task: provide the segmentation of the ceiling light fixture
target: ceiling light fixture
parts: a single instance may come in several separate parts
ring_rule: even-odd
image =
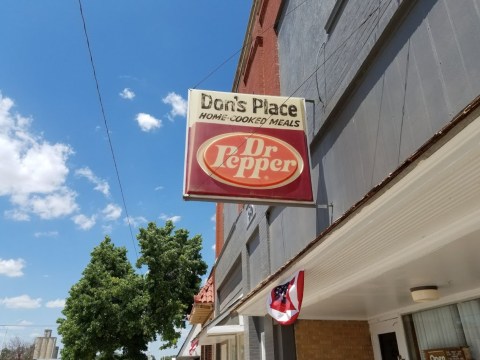
[[[432,301],[440,299],[439,298],[438,287],[433,285],[429,285],[431,286],[424,286],[414,287],[410,289],[411,295],[414,302],[419,302],[419,303]]]

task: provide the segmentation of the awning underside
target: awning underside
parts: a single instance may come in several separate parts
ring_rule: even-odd
[[[426,285],[438,285],[442,301],[456,298],[462,292],[466,295],[480,295],[480,217],[480,121],[478,117],[431,155],[426,156],[410,166],[392,183],[318,243],[309,253],[299,258],[289,267],[275,276],[275,280],[253,291],[235,310],[241,315],[262,316],[266,314],[265,300],[268,292],[298,269],[305,269],[305,286],[302,311],[299,317],[305,319],[367,319],[396,309],[414,307],[409,292],[410,287]]]
[[[244,325],[223,325],[221,326],[215,326],[208,328],[206,332],[203,332],[199,338],[200,344],[203,345],[213,344],[222,342],[236,336],[238,334],[242,334],[244,331]]]

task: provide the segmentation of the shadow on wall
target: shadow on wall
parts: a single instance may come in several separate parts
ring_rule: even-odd
[[[396,25],[385,29],[386,38],[380,40],[381,45],[371,51],[359,72],[362,76],[354,79],[348,87],[313,140],[311,146],[313,174],[319,178],[315,185],[317,204],[333,204],[333,212],[329,214],[329,209],[318,209],[317,234],[330,224],[330,214],[334,220],[339,217],[398,166],[449,120],[447,110],[442,119],[435,119],[436,124],[430,126],[427,120],[418,122],[414,126],[423,126],[420,137],[414,130],[407,134],[403,128],[408,74],[410,48],[413,35],[426,19],[436,1],[424,1],[420,2],[404,1],[391,23]],[[389,87],[385,86],[386,77]],[[317,111],[316,116],[323,114]],[[410,138],[404,139],[409,134]]]

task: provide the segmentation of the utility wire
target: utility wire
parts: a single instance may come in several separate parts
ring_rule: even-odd
[[[195,85],[194,84],[193,89],[195,89],[204,82],[208,79],[226,64],[229,62],[238,54],[244,49],[245,45],[244,46],[236,51],[221,63],[216,67],[209,73],[203,78]]]
[[[91,65],[96,86],[96,90],[101,110],[103,120],[106,131],[113,162],[119,187],[124,208],[128,223],[131,238],[137,261],[138,259],[138,254],[133,234],[130,218],[127,207],[124,193],[119,171],[111,138],[108,124],[100,89],[95,66],[86,25],[86,23],[81,0],[78,0],[80,12],[81,17],[83,25],[84,33],[87,45]]]
[[[113,145],[109,130],[108,123],[104,107],[95,65],[91,48],[82,4],[81,0],[78,1],[83,27],[84,33],[89,54],[90,61],[95,82],[97,95],[101,110],[103,120],[106,131],[113,162],[120,191],[128,223],[131,240],[133,245],[137,260],[138,260],[138,254],[134,239],[133,232],[124,193],[120,175],[116,159]],[[195,89],[223,67],[245,48],[247,44],[245,44],[218,65],[197,83],[193,88]],[[294,8],[287,13],[286,13],[284,17],[288,16],[298,9],[301,6],[311,0],[305,0]],[[275,27],[276,21],[265,28],[259,35],[262,35],[269,30]]]
[[[339,49],[340,49],[356,34],[359,29],[365,25],[368,21],[376,12],[380,10],[382,3],[379,3],[379,5],[373,9],[347,37],[330,53],[328,57],[324,58],[324,60],[321,64],[317,65],[312,73],[298,85],[296,89],[283,101],[282,106],[295,95],[317,72],[321,67],[325,65],[327,61],[335,55]],[[230,157],[235,155],[238,151],[246,142],[248,138],[256,134],[264,125],[260,125],[260,126],[250,132],[248,137],[239,145],[237,146],[236,150],[226,157],[226,159],[215,169],[217,169],[224,165],[225,163]],[[288,13],[289,14],[295,10],[301,5],[309,0],[306,0],[298,6]],[[213,176],[213,171],[210,171],[208,175],[209,179]],[[393,0],[388,0],[387,7],[391,4]],[[267,118],[267,120],[273,116],[270,114]]]
[[[314,74],[318,71],[318,69],[326,63],[339,49],[341,47],[356,33],[375,12],[379,10],[382,5],[381,0],[380,0],[379,4],[360,24],[338,47],[334,49],[332,53],[325,59],[322,64],[318,65],[315,69]],[[237,50],[217,66],[192,87],[192,89],[195,89],[209,78],[214,74],[221,68],[235,57],[239,53],[244,50],[244,48],[249,44],[245,44]],[[298,8],[306,3],[311,0],[305,0],[299,4],[291,10],[284,15],[284,19],[285,18],[295,12]],[[267,31],[275,27],[276,25],[276,21],[265,28],[259,35],[263,35]],[[305,80],[307,81],[312,77],[310,76]],[[390,0],[388,5],[393,1]]]
[[[17,327],[21,328],[25,327],[36,328],[43,328],[58,327],[58,324],[41,324],[37,325],[33,324],[0,324],[0,327],[8,327],[6,328],[13,327]]]
[[[238,54],[244,50],[244,48],[249,44],[247,43],[237,50],[218,65],[204,77],[191,88],[195,89],[204,82],[229,62]],[[305,0],[296,6],[291,10],[284,15],[284,18],[288,16],[294,12],[301,6],[311,0]],[[266,27],[264,29],[259,35],[261,36],[262,35],[269,30],[275,27],[276,25],[276,21],[273,22],[273,23]]]
[[[316,66],[313,72],[302,82],[300,84],[291,94],[289,98],[293,96],[312,76],[316,74],[316,73],[321,67],[325,65],[327,61],[337,53],[346,43],[354,35],[355,35],[358,30],[365,25],[370,18],[381,8],[381,4],[374,9],[373,9],[359,25],[346,37],[344,41],[337,46],[324,60],[320,65]],[[389,0],[387,6],[393,1],[394,0]]]
[[[132,242],[138,259],[138,256],[134,240],[133,233],[128,213],[124,194],[116,161],[113,147],[109,131],[98,81],[96,74],[91,48],[85,22],[81,0],[78,0],[83,23],[84,31],[95,81],[103,118],[106,129],[114,164],[125,210],[128,221]],[[300,84],[284,101],[282,105],[284,104],[300,90],[317,72],[321,67],[325,65],[327,61],[337,53],[339,49],[343,47],[358,30],[365,25],[370,18],[378,11],[382,5],[381,1],[378,6],[372,10],[360,24],[324,59],[322,63],[316,66],[313,72],[304,80]],[[245,44],[217,66],[194,86],[193,89],[195,89],[209,78],[230,61],[248,45]],[[311,0],[305,0],[283,16],[284,18],[295,12],[298,8]],[[267,31],[275,27],[276,23],[276,22],[266,27],[260,34],[261,36]],[[262,128],[260,125],[257,130],[251,131],[250,136],[255,135],[258,129]],[[389,0],[387,6],[393,1],[394,0]],[[207,176],[212,177],[213,171]],[[240,144],[237,150],[244,145]],[[273,116],[271,114],[267,119],[267,120]],[[219,167],[223,165],[223,163],[219,165]],[[247,140],[245,138],[244,144]],[[229,157],[223,161],[225,162]],[[235,155],[234,153],[229,156]]]

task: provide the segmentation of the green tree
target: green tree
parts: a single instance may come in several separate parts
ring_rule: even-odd
[[[148,271],[145,277],[145,284],[149,298],[147,310],[147,316],[151,321],[150,332],[159,334],[165,343],[161,348],[167,348],[176,345],[181,335],[179,329],[185,328],[185,317],[192,303],[194,295],[199,291],[201,283],[201,276],[206,273],[207,265],[203,260],[200,252],[202,248],[202,239],[199,235],[189,238],[189,232],[183,228],[174,231],[175,227],[171,221],[167,221],[164,227],[159,227],[153,222],[148,224],[147,228],[141,228],[138,237],[141,250],[141,255],[137,262],[137,267],[146,266]]]
[[[137,274],[129,261],[125,247],[115,247],[108,236],[92,251],[90,262],[82,273],[82,277],[70,290],[63,313],[64,317],[57,320],[64,347],[62,351],[62,360],[76,359],[88,360],[99,359],[107,360],[120,359],[138,360],[147,358],[145,353],[148,343],[155,340],[159,336],[165,343],[164,348],[175,345],[180,337],[180,329],[185,327],[184,319],[195,294],[199,291],[202,275],[206,274],[207,266],[201,256],[201,237],[197,235],[189,239],[189,232],[184,229],[174,230],[173,222],[167,221],[164,227],[159,227],[154,223],[149,223],[146,229],[141,228],[138,237],[141,255],[138,259],[137,266],[148,270],[145,276]]]
[[[148,302],[142,277],[136,273],[127,258],[127,250],[123,247],[116,247],[107,236],[92,252],[90,262],[83,272],[83,277],[70,290],[63,313],[65,317],[57,320],[64,347],[62,351],[62,359],[117,359],[116,350],[120,349],[125,358],[132,359],[146,359],[142,352],[146,350],[149,338],[145,330],[147,323],[144,310]]]

